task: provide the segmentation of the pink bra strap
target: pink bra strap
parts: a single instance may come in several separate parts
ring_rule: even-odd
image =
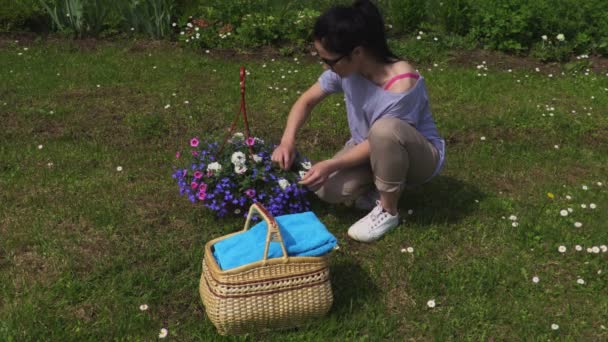
[[[406,73],[402,74],[395,76],[389,80],[386,84],[384,88],[384,90],[388,90],[392,85],[395,82],[401,79],[406,78],[412,78],[419,79],[420,77],[420,75],[419,74],[411,73]]]

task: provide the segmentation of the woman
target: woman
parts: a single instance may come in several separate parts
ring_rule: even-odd
[[[348,235],[358,241],[373,242],[399,224],[398,201],[404,189],[427,182],[440,171],[443,165],[445,149],[444,140],[440,137],[431,114],[424,80],[408,62],[398,59],[388,48],[384,31],[384,22],[376,6],[369,1],[356,1],[351,7],[337,6],[328,10],[317,19],[314,29],[314,46],[327,69],[320,77],[295,103],[291,109],[280,145],[273,152],[272,159],[285,169],[289,168],[294,160],[296,134],[315,105],[331,93],[344,92],[351,138],[333,158],[316,163],[304,176],[300,182],[314,191],[321,199],[331,203],[355,203],[358,208],[372,211],[349,228]]]

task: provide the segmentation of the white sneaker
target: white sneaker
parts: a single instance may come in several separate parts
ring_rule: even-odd
[[[375,207],[372,211],[349,228],[348,234],[352,239],[363,242],[372,242],[378,239],[394,228],[399,225],[399,214],[394,215],[394,216],[385,211],[378,200]]]
[[[370,211],[376,206],[376,202],[380,199],[380,195],[376,188],[373,189],[358,197],[356,199],[354,203],[355,208],[366,211]]]

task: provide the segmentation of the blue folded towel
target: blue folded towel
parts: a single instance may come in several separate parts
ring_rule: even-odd
[[[329,252],[337,243],[336,239],[316,216],[313,212],[303,212],[305,213],[292,214],[275,217],[288,254],[288,256],[320,256]],[[265,246],[267,231],[266,222],[262,221],[248,230],[218,242],[214,246],[214,256],[220,268],[226,270],[254,262],[262,260]],[[282,251],[279,242],[270,242],[268,259],[282,256]]]

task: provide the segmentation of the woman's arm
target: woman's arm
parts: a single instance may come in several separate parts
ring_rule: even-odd
[[[280,144],[273,153],[272,160],[278,163],[282,169],[286,169],[290,168],[295,156],[295,144],[297,132],[306,120],[314,107],[328,95],[323,91],[319,82],[317,82],[302,94],[292,107],[290,111],[285,129]]]

